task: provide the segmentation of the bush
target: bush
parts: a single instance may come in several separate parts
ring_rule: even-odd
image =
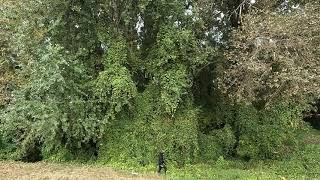
[[[209,134],[201,134],[199,137],[200,154],[200,158],[204,161],[212,160],[216,160],[221,157],[225,157],[230,156],[232,152],[236,142],[236,138],[234,134],[230,125],[225,125],[225,127],[221,129],[215,130],[214,130]]]
[[[0,160],[9,160],[16,159],[15,156],[16,156],[14,152],[16,148],[13,143],[6,142],[6,141],[3,137],[1,133],[0,134]]]
[[[239,133],[239,143],[237,147],[237,154],[243,157],[258,159],[258,158],[267,159],[273,159],[282,157],[287,153],[292,152],[295,146],[296,138],[296,131],[299,127],[299,122],[301,122],[301,111],[300,107],[288,102],[283,101],[277,103],[269,109],[259,110],[261,111],[256,110],[253,106],[240,106],[238,113],[236,125]]]
[[[186,163],[191,163],[197,155],[198,149],[197,136],[198,132],[197,119],[197,109],[187,102],[189,101],[184,101],[183,107],[177,110],[174,116],[168,115],[161,111],[161,106],[155,106],[158,102],[157,95],[158,91],[153,87],[149,87],[144,92],[139,94],[135,99],[134,108],[133,113],[121,114],[123,115],[117,117],[117,121],[110,127],[109,133],[106,134],[105,140],[101,142],[99,149],[99,161],[106,162],[119,162],[126,163],[132,166],[143,165],[156,164],[159,152],[164,149],[165,153],[166,159],[174,164],[182,166]]]

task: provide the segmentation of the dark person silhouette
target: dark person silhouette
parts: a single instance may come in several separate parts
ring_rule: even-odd
[[[166,169],[166,164],[164,155],[164,151],[162,151],[159,153],[158,166],[158,173],[161,173],[162,168],[163,169],[165,174],[166,174],[167,168]]]

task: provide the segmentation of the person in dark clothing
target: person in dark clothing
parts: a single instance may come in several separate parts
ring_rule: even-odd
[[[167,168],[166,169],[166,164],[164,155],[164,151],[162,151],[159,153],[158,166],[158,173],[161,173],[162,168],[163,169],[165,174],[166,174]]]

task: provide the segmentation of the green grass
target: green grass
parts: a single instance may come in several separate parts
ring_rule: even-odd
[[[298,148],[294,153],[288,154],[283,160],[269,160],[249,161],[249,162],[237,159],[225,159],[221,157],[215,162],[191,165],[187,165],[182,168],[178,168],[171,163],[167,163],[168,170],[166,175],[162,175],[164,179],[175,180],[194,180],[202,179],[209,180],[233,180],[237,179],[242,180],[260,180],[276,179],[285,180],[298,179],[315,180],[320,179],[320,131],[309,129],[308,131],[300,132]],[[116,162],[86,161],[56,161],[62,157],[58,156],[51,159],[47,159],[48,162],[57,162],[60,164],[69,164],[76,167],[82,164],[91,165],[95,167],[110,167],[117,170],[124,170],[124,172],[134,173],[153,174],[156,172],[156,163],[143,166],[140,165],[135,162],[128,162],[122,163]]]
[[[299,143],[297,151],[291,154],[288,154],[287,157],[281,160],[257,161],[246,162],[238,160],[228,160],[220,159],[211,165],[203,164],[188,166],[182,169],[173,169],[169,171],[167,179],[207,179],[228,180],[241,179],[246,180],[255,179],[253,180],[262,179],[283,179],[281,180],[290,179],[311,179],[313,180],[320,179],[320,131],[311,129],[302,133],[299,136]]]
[[[310,130],[303,132],[299,135],[299,142],[297,151],[287,155],[287,157],[281,160],[250,161],[248,162],[237,159],[225,159],[221,157],[215,162],[208,164],[204,164],[188,165],[183,168],[177,168],[172,165],[168,164],[168,170],[165,179],[176,180],[174,179],[189,180],[197,179],[216,180],[233,180],[237,179],[242,180],[271,180],[275,179],[286,180],[293,179],[302,180],[304,179],[309,180],[309,179],[313,180],[320,179],[320,131],[316,130]],[[128,167],[128,165],[119,163],[110,163],[109,165],[117,169],[121,169],[138,172],[154,172],[156,169],[155,165],[151,165],[143,167],[139,166],[132,166]]]
[[[253,169],[251,170],[247,170],[236,168],[229,168],[231,169],[212,166],[204,165],[196,165],[194,166],[186,167],[186,168],[175,171],[175,170],[169,174],[168,179],[185,179],[183,180],[192,179],[209,179],[226,180],[243,179],[247,180],[254,179],[276,179],[281,177],[271,172],[262,171],[260,170],[258,171]]]

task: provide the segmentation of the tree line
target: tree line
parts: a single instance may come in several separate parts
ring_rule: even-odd
[[[162,149],[170,162],[179,166],[199,162],[209,162],[220,157],[233,157],[243,159],[276,159],[296,150],[298,133],[306,127],[302,117],[313,111],[320,94],[320,54],[319,45],[320,5],[318,1],[298,0],[281,1],[277,0],[256,1],[250,0],[92,0],[36,0],[25,1],[1,0],[0,78],[0,158],[33,161],[44,159],[59,160],[92,159],[105,162],[120,162],[146,165],[154,162]]]

